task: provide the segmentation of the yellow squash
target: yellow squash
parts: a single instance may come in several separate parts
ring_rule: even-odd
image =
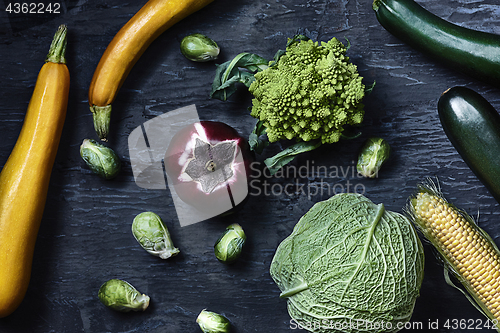
[[[9,157],[0,174],[0,317],[4,317],[12,313],[20,304],[24,297],[28,287],[35,244],[46,200],[51,172],[56,155],[65,118],[67,108],[70,79],[64,56],[66,45],[66,26],[61,25],[55,35],[46,62],[40,70],[19,137]]]
[[[93,114],[95,131],[101,140],[107,141],[111,110],[111,105],[115,98],[117,93],[133,66],[151,43],[161,34],[170,27],[184,18],[197,11],[214,0],[149,0],[118,32],[107,47],[99,62],[92,79],[89,90],[89,99],[90,109]]]

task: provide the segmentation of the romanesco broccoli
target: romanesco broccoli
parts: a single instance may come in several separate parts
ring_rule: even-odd
[[[330,143],[337,142],[340,138],[344,125],[356,125],[362,122],[364,114],[362,100],[365,93],[365,87],[355,65],[351,63],[346,55],[347,49],[338,39],[334,38],[329,41],[319,44],[310,40],[293,43],[286,48],[286,52],[275,64],[264,70],[255,74],[255,81],[250,85],[249,90],[254,96],[251,115],[263,121],[270,142],[275,142],[281,139],[289,139],[296,138],[305,141],[316,139],[321,139],[322,143]]]

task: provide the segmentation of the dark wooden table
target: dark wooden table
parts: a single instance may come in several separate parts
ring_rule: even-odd
[[[327,199],[332,193],[292,195],[252,191],[244,210],[226,218],[216,218],[186,227],[180,227],[170,193],[166,190],[146,190],[135,185],[126,141],[132,130],[149,119],[186,105],[196,104],[201,119],[223,121],[248,137],[255,122],[247,110],[251,100],[244,88],[225,103],[210,99],[209,94],[215,68],[214,63],[194,63],[184,59],[179,50],[180,39],[189,33],[200,32],[216,40],[222,49],[218,64],[246,50],[270,58],[298,31],[318,40],[348,39],[351,45],[348,53],[368,85],[376,80],[376,88],[365,100],[366,114],[361,137],[321,148],[297,159],[293,165],[333,166],[347,170],[354,167],[358,148],[369,135],[385,137],[393,149],[392,157],[377,179],[365,180],[351,174],[335,177],[265,178],[269,185],[299,182],[307,187],[321,181],[339,189],[353,183],[376,203],[383,202],[388,209],[400,212],[419,181],[429,176],[438,176],[448,198],[475,217],[479,214],[479,223],[500,245],[500,207],[461,159],[444,134],[437,116],[436,104],[441,92],[454,85],[464,85],[477,91],[500,109],[500,91],[496,88],[454,72],[410,48],[384,30],[376,20],[370,1],[324,0],[229,1],[218,0],[171,28],[153,43],[132,70],[114,103],[109,144],[123,160],[123,169],[116,179],[106,182],[90,172],[79,156],[79,146],[84,138],[96,138],[87,99],[88,87],[95,68],[104,50],[116,32],[146,1],[93,0],[63,1],[60,14],[38,15],[9,15],[5,10],[10,1],[5,0],[0,7],[0,166],[4,165],[17,139],[37,75],[57,26],[64,23],[69,27],[67,57],[72,80],[67,119],[52,175],[45,212],[37,241],[31,281],[24,301],[12,315],[0,320],[0,333],[92,332],[199,332],[195,319],[202,309],[223,313],[234,325],[234,332],[292,332],[285,300],[278,299],[279,291],[269,275],[269,266],[277,246],[288,235],[299,218],[316,202]],[[442,266],[434,256],[429,245],[425,245],[426,258],[425,277],[411,322],[422,327],[404,331],[475,332],[471,329],[445,329],[446,320],[461,320],[467,324],[485,320],[462,294],[445,283]],[[496,0],[452,1],[425,0],[419,3],[436,14],[463,26],[500,34],[499,6]],[[164,219],[181,254],[167,261],[151,256],[138,246],[130,230],[133,218],[142,211],[154,211]],[[125,279],[152,298],[150,308],[143,313],[118,313],[104,307],[97,299],[98,286],[110,278]],[[249,238],[239,262],[229,266],[219,263],[213,255],[213,245],[226,226],[234,222],[241,223]],[[258,158],[259,162],[279,151],[279,145],[273,144]]]

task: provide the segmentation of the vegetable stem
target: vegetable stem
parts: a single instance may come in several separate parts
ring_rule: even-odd
[[[292,296],[296,294],[309,288],[309,287],[305,281],[303,281],[298,285],[282,292],[279,297],[282,298],[287,298]]]
[[[136,309],[143,311],[144,311],[148,308],[150,301],[150,297],[144,294],[140,294],[135,298],[135,302],[137,305]]]
[[[94,128],[99,138],[103,141],[108,141],[107,138],[109,131],[110,120],[112,108],[112,105],[100,106],[92,105],[90,109],[93,115]]]
[[[362,257],[363,261],[364,261],[367,255],[370,244],[373,238],[374,233],[377,225],[384,214],[385,212],[385,208],[384,206],[381,202],[377,207],[376,216],[374,217],[372,225],[369,232],[367,236],[366,242],[363,253]]]
[[[380,1],[382,0],[374,0],[372,6],[373,10],[377,11],[380,5]]]
[[[45,62],[59,63],[64,64],[66,63],[65,55],[66,51],[67,39],[67,25],[60,25],[54,36],[47,56]]]
[[[342,295],[342,299],[350,286],[352,281],[353,281],[358,273],[362,267],[361,263],[365,262],[374,236],[375,230],[380,220],[385,212],[385,207],[381,202],[377,207],[374,218],[366,238],[365,244],[363,248],[364,249],[361,255],[360,262],[356,269],[351,276],[347,283]]]
[[[224,83],[228,80],[231,73],[233,69],[241,58],[249,53],[244,52],[239,54],[235,57],[235,58],[231,60],[228,67],[224,73],[222,78],[222,82]]]

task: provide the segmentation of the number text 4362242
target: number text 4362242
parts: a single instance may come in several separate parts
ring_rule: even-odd
[[[7,3],[4,10],[10,14],[61,14],[61,4],[57,2],[53,3],[39,3],[17,2]]]

